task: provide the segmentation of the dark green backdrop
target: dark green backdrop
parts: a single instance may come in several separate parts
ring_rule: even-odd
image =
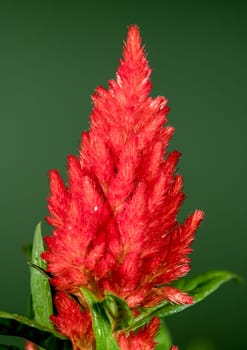
[[[0,196],[0,262],[1,270],[0,309],[25,314],[29,287],[29,270],[21,250],[22,244],[31,241],[35,224],[46,216],[46,199],[48,192],[47,173],[50,168],[57,168],[65,175],[66,155],[77,152],[81,131],[88,128],[88,117],[91,108],[90,95],[98,84],[106,86],[108,79],[114,77],[128,25],[134,22],[140,26],[153,72],[153,95],[161,94],[168,98],[171,109],[168,122],[177,128],[171,147],[180,150],[183,154],[178,171],[184,175],[187,198],[182,211],[181,218],[196,208],[206,211],[206,218],[198,234],[194,247],[192,269],[194,273],[214,268],[226,268],[245,276],[247,235],[246,228],[246,174],[247,170],[246,153],[246,109],[247,49],[246,45],[247,25],[247,4],[239,1],[92,1],[0,0],[0,165],[1,169]],[[245,335],[246,309],[246,286],[238,286],[233,283],[223,287],[206,301],[170,319],[168,323],[172,331],[175,343],[179,344],[181,349],[203,350],[203,348],[188,346],[193,341],[201,337],[214,344],[209,349],[230,350],[247,350]],[[45,235],[51,231],[43,224]]]

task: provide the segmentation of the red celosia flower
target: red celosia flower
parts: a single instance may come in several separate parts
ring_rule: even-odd
[[[159,328],[159,323],[160,323],[158,318],[154,318],[149,324],[142,329],[141,329],[136,333],[131,331],[128,337],[126,335],[122,334],[119,336],[118,343],[121,349],[122,350],[154,350],[157,344],[154,339],[155,336]]]
[[[77,301],[63,292],[58,292],[55,297],[54,302],[57,312],[57,316],[51,316],[52,322],[56,325],[60,332],[67,336],[71,341],[73,345],[73,350],[82,349],[92,349],[94,341],[91,319],[90,315],[89,310],[83,310],[80,306]]]
[[[104,297],[105,291],[111,291],[126,301],[130,308],[153,306],[165,299],[173,303],[193,303],[191,297],[168,284],[183,276],[190,270],[188,254],[196,231],[203,217],[203,213],[197,210],[180,225],[177,220],[177,214],[184,198],[182,176],[176,174],[176,167],[180,154],[176,151],[166,155],[166,149],[174,130],[171,126],[164,127],[168,111],[167,100],[163,97],[153,98],[149,96],[151,88],[150,76],[151,70],[146,59],[138,28],[131,25],[115,80],[110,81],[108,90],[99,86],[92,97],[94,106],[91,116],[91,130],[82,134],[80,156],[68,156],[68,183],[66,187],[56,170],[50,171],[50,196],[48,200],[50,215],[47,220],[54,228],[52,237],[46,237],[47,251],[42,255],[48,264],[47,270],[52,276],[51,281],[57,290],[76,295],[85,306],[79,287],[86,287],[100,299]],[[52,319],[62,332],[69,335],[69,331],[59,322],[59,315]],[[137,335],[129,338],[121,338],[120,343],[125,350],[130,338],[138,344]],[[154,345],[150,345],[147,349],[152,349]],[[58,312],[62,311],[58,305]]]

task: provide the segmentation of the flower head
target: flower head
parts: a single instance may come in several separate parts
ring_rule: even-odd
[[[175,173],[180,154],[177,150],[167,155],[166,149],[174,130],[171,126],[164,126],[169,109],[165,98],[160,96],[153,98],[149,96],[151,88],[150,76],[151,72],[142,45],[138,27],[131,25],[123,51],[123,56],[116,74],[116,80],[109,80],[109,89],[98,87],[92,97],[94,106],[90,117],[91,125],[89,132],[83,132],[79,156],[68,156],[68,182],[66,186],[56,170],[50,171],[50,195],[48,199],[49,216],[47,220],[53,227],[53,236],[46,237],[47,251],[42,254],[48,265],[47,271],[51,274],[52,284],[57,290],[77,296],[82,307],[87,307],[78,288],[82,286],[89,289],[100,299],[104,297],[105,291],[110,291],[126,301],[130,308],[153,306],[165,299],[173,303],[193,303],[191,297],[169,285],[173,281],[185,275],[190,269],[188,256],[195,233],[203,217],[203,213],[198,209],[181,224],[177,222],[177,215],[184,198],[182,176]],[[129,339],[121,338],[120,342],[126,350]],[[56,325],[62,329],[58,318],[52,318]]]

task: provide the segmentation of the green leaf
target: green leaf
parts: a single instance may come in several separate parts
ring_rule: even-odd
[[[170,304],[166,301],[163,302],[155,307],[143,309],[140,314],[136,318],[131,329],[135,329],[146,324],[154,317],[158,317],[163,318],[182,311],[187,308],[194,305],[199,302],[205,299],[208,295],[212,293],[216,290],[224,283],[233,279],[240,281],[240,279],[238,276],[230,272],[221,270],[215,270],[200,274],[194,277],[184,278],[175,283],[174,286],[188,293],[194,297],[194,303],[184,305]]]
[[[69,340],[60,334],[53,330],[23,316],[18,315],[0,311],[0,334],[2,335],[15,336],[24,338],[38,345],[45,349],[50,350],[72,350],[72,346]]]
[[[120,350],[116,342],[112,336],[112,329],[110,321],[107,315],[103,305],[97,298],[95,295],[85,288],[81,287],[80,289],[87,303],[90,310],[92,321],[95,339],[96,339],[96,350]]]
[[[155,349],[156,350],[170,350],[171,344],[172,346],[172,341],[170,333],[163,319],[161,321],[158,333],[155,339],[156,340],[158,344]]]
[[[102,304],[111,322],[112,328],[113,331],[122,330],[130,326],[133,322],[133,316],[131,311],[128,305],[124,300],[109,292],[107,292],[105,297],[102,302]]]
[[[44,249],[42,236],[41,231],[41,223],[37,224],[34,234],[34,238],[32,247],[31,264],[31,293],[33,314],[35,321],[41,324],[50,328],[54,328],[50,320],[50,315],[53,315],[52,299],[50,287],[48,279],[41,271],[46,269],[46,265],[40,256]]]
[[[16,346],[10,345],[0,344],[0,350],[20,350],[20,348]]]

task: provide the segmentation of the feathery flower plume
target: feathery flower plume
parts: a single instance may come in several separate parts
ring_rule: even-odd
[[[79,287],[87,288],[101,300],[107,290],[125,300],[134,313],[138,307],[150,307],[156,305],[165,299],[170,303],[189,304],[194,302],[192,297],[170,285],[170,283],[187,274],[190,269],[190,260],[191,244],[204,214],[198,209],[181,224],[177,220],[177,214],[184,199],[182,175],[176,174],[176,166],[180,156],[179,152],[166,153],[166,149],[174,130],[171,126],[164,127],[168,111],[167,100],[160,96],[153,98],[149,96],[151,88],[150,76],[151,72],[142,45],[138,27],[133,25],[129,29],[127,39],[123,51],[123,56],[116,74],[116,80],[109,80],[109,89],[98,87],[92,97],[94,106],[90,117],[91,125],[89,132],[83,132],[79,156],[68,156],[68,182],[66,186],[56,170],[50,170],[50,195],[48,199],[48,207],[50,214],[46,221],[53,226],[53,235],[45,238],[48,250],[41,255],[47,263],[47,270],[51,275],[51,282],[57,291],[56,303],[58,315],[51,317],[54,323],[60,331],[71,338],[75,349],[83,349],[84,336],[88,337],[88,343],[93,341],[89,312]],[[119,342],[121,349],[154,349],[153,338],[157,328],[157,322],[155,318],[150,324],[136,334],[120,335]],[[67,295],[75,296],[79,303]]]
[[[142,329],[137,332],[138,333],[131,332],[129,336],[127,337],[123,334],[121,334],[118,340],[119,345],[121,350],[154,350],[156,345],[157,345],[155,341],[154,342],[154,338],[159,328],[159,319],[157,318],[153,318],[153,320],[146,326]]]

